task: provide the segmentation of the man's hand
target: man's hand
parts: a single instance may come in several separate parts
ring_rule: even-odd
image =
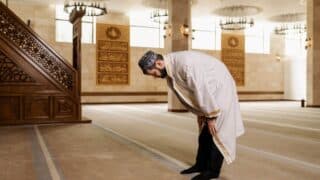
[[[207,120],[207,125],[208,123],[209,132],[212,134],[210,135],[215,135],[217,132],[215,124],[216,123],[215,119],[209,119],[211,120]]]

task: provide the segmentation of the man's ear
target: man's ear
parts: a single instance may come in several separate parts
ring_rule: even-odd
[[[162,68],[164,65],[162,60],[156,60],[155,62],[157,66]]]
[[[160,60],[156,60],[155,63],[155,64],[157,67],[161,67],[161,61]]]

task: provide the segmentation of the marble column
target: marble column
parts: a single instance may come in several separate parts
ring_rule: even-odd
[[[320,22],[320,1],[318,0],[307,0],[307,26],[308,30],[307,34],[307,38],[311,38],[311,45],[308,49],[307,54],[307,106],[312,107],[320,107]]]
[[[169,22],[168,22],[171,29],[171,35],[166,37],[165,46],[167,52],[173,52],[177,51],[190,50],[191,48],[191,44],[192,38],[191,34],[188,36],[189,35],[184,35],[181,31],[181,27],[185,26],[188,27],[190,34],[191,32],[191,1],[189,0],[168,0],[169,18]],[[178,112],[183,112],[187,111],[183,105],[180,102],[175,95],[170,89],[168,92],[168,109],[169,111]]]

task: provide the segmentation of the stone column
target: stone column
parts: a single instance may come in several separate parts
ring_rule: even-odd
[[[191,1],[189,0],[168,0],[169,20],[169,25],[171,29],[171,36],[167,36],[165,43],[166,52],[173,52],[177,51],[190,50],[191,48],[192,35],[191,34]],[[180,102],[175,95],[170,89],[168,92],[168,109],[169,111],[178,112],[183,112],[187,111],[183,105]],[[184,25],[188,26],[190,35],[188,36],[182,34],[181,31],[181,27]]]
[[[307,38],[311,38],[311,47],[308,48],[307,55],[307,106],[310,107],[320,107],[320,22],[320,1],[318,0],[307,0],[307,34]]]

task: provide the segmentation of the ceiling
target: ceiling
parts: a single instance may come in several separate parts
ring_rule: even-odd
[[[257,6],[262,8],[262,12],[254,17],[259,20],[264,21],[269,20],[270,17],[282,14],[292,13],[296,13],[305,12],[306,8],[304,3],[300,3],[304,0],[196,0],[196,2],[192,8],[192,16],[198,18],[213,18],[217,16],[213,14],[214,10],[221,7],[233,5],[250,5]],[[146,1],[156,1],[154,0],[106,0],[109,12],[119,12],[128,14],[133,11],[146,11],[152,7],[146,7]],[[45,0],[47,1],[39,0],[9,0],[9,7],[11,3],[24,3],[29,4],[33,3],[46,4],[63,4],[64,0]]]

